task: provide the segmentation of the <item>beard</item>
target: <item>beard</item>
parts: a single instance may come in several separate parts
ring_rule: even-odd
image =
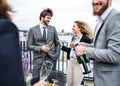
[[[46,20],[43,20],[44,25],[48,26],[46,25],[48,25],[50,21]]]
[[[108,0],[106,4],[104,4],[101,2],[102,3],[93,4],[93,15],[97,16],[95,15],[100,16],[108,7]],[[95,10],[94,5],[99,5],[100,7],[97,11]]]

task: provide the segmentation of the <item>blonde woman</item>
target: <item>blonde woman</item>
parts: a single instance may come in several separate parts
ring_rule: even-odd
[[[62,49],[62,50],[67,52],[67,59],[70,60],[69,62],[67,74],[67,86],[80,86],[81,83],[83,79],[83,75],[81,66],[80,65],[77,61],[76,53],[75,53],[74,49],[75,45],[73,44],[76,44],[80,42],[91,43],[92,41],[91,39],[93,35],[92,31],[88,25],[88,24],[82,21],[74,21],[73,27],[72,28],[74,35],[71,40],[71,43],[69,48],[63,45],[61,49]]]

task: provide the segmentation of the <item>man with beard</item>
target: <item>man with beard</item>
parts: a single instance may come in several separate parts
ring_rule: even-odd
[[[92,0],[93,10],[93,14],[97,16],[98,16],[98,23],[95,29],[95,34],[93,42],[93,45],[89,45],[84,43],[79,43],[79,46],[75,47],[76,54],[79,56],[85,54],[87,58],[94,60],[94,68],[93,70],[95,86],[120,86],[120,52],[120,23],[119,25],[120,19],[120,13],[115,10],[111,5],[112,4],[112,0]]]
[[[40,24],[34,27],[30,28],[30,30],[28,36],[28,48],[33,51],[34,56],[33,57],[33,72],[31,81],[31,85],[32,85],[37,82],[39,81],[39,75],[40,71],[43,61],[48,60],[52,62],[54,66],[53,65],[53,70],[57,69],[56,68],[56,63],[59,56],[60,50],[60,48],[58,36],[56,29],[54,26],[48,25],[53,15],[53,13],[51,9],[49,8],[44,9],[40,14],[40,18],[39,16],[40,22]]]

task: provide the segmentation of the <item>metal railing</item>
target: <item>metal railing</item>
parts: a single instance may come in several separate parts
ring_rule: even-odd
[[[31,51],[27,48],[27,41],[20,41],[20,46],[21,46],[21,49],[22,51],[21,51],[21,54],[22,54],[22,59],[24,59],[25,58],[26,59],[27,58],[28,60],[25,61],[29,61],[28,67],[27,64],[22,66],[27,66],[26,68],[28,68],[31,73],[33,68],[33,51]],[[58,71],[61,71],[64,72],[65,75],[67,70],[67,66],[68,66],[68,60],[66,59],[66,52],[63,51],[61,50],[60,52],[60,56],[59,59],[57,60],[57,65],[56,68]],[[65,45],[67,45],[67,43]],[[26,64],[27,62],[25,62]],[[28,54],[26,55],[26,54]],[[24,64],[24,62],[23,63]],[[24,60],[23,60],[24,61]],[[25,67],[24,68],[25,68]]]

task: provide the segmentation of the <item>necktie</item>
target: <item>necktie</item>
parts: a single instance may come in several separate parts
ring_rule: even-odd
[[[43,29],[43,41],[46,41],[46,27],[43,27],[44,31]]]

